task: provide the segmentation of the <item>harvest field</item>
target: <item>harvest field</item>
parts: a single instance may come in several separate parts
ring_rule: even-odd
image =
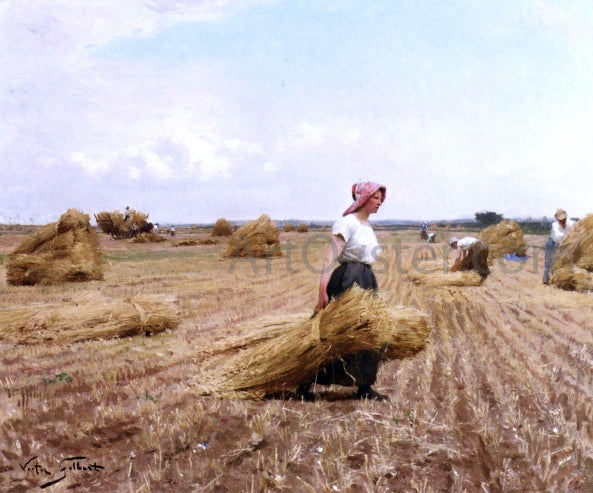
[[[264,491],[335,492],[593,492],[593,295],[563,291],[541,284],[545,236],[526,235],[528,262],[499,261],[481,286],[422,286],[411,281],[405,271],[423,269],[425,257],[433,254],[442,265],[444,253],[452,264],[446,240],[453,231],[438,231],[435,245],[419,241],[417,231],[376,231],[384,250],[375,268],[382,296],[389,303],[418,307],[428,315],[432,329],[427,348],[412,358],[382,363],[376,389],[390,397],[388,402],[354,400],[352,387],[316,387],[316,402],[300,402],[290,395],[260,401],[223,398],[199,393],[204,369],[212,367],[212,345],[240,332],[244,325],[265,316],[281,317],[310,314],[315,304],[320,266],[329,233],[280,233],[283,257],[230,259],[220,256],[228,240],[220,238],[210,245],[173,246],[172,240],[156,244],[134,244],[101,235],[105,280],[49,286],[16,287],[5,284],[5,268],[0,264],[0,310],[9,307],[44,307],[97,295],[123,299],[146,293],[174,298],[181,322],[177,328],[154,335],[63,344],[50,342],[26,345],[0,339],[2,371],[0,381],[0,491],[151,492],[255,492]],[[0,236],[0,259],[18,245],[26,236],[10,230]],[[181,230],[174,240],[211,237],[207,231],[194,232]]]

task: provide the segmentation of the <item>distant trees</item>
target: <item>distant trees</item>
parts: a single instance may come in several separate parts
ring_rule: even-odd
[[[497,213],[493,211],[483,211],[481,212],[476,212],[475,217],[476,221],[481,223],[487,225],[497,224],[502,221],[503,215]]]

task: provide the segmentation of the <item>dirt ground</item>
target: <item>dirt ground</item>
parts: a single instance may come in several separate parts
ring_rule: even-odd
[[[241,331],[241,325],[259,318],[310,312],[315,304],[319,271],[328,233],[281,233],[284,256],[271,259],[224,259],[225,238],[212,245],[173,246],[172,239],[159,244],[133,244],[101,235],[105,280],[55,286],[14,287],[6,285],[4,265],[0,265],[0,310],[68,302],[83,292],[96,292],[119,299],[150,292],[174,296],[182,321],[178,328],[155,335],[67,344],[16,345],[0,339],[0,490],[10,492],[41,491],[114,492],[258,492],[262,491],[349,492],[593,492],[593,296],[589,293],[566,292],[541,284],[545,236],[526,236],[529,258],[525,263],[499,260],[481,287],[426,287],[409,281],[406,271],[423,268],[424,254],[453,263],[446,242],[450,231],[437,231],[437,244],[422,243],[416,231],[377,231],[384,250],[375,266],[381,294],[389,303],[418,307],[427,314],[433,328],[427,348],[413,358],[382,363],[375,388],[390,397],[388,402],[353,400],[354,387],[316,387],[316,402],[301,402],[292,395],[259,401],[202,396],[198,389],[205,368],[211,366],[210,344]],[[4,231],[0,236],[0,259],[24,239],[23,235]],[[206,238],[208,232],[179,232],[175,240],[185,237]]]

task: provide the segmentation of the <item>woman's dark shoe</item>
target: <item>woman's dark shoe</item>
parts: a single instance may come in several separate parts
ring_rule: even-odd
[[[375,391],[370,385],[360,385],[356,393],[356,399],[364,399],[382,401],[387,401],[388,397]]]

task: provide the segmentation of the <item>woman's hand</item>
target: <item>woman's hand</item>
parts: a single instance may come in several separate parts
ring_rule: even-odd
[[[320,280],[318,302],[316,310],[320,310],[326,307],[329,302],[329,298],[327,294],[327,288],[332,272],[332,267],[339,256],[342,252],[345,246],[345,241],[341,234],[336,234],[332,236],[326,251]]]
[[[325,290],[321,291],[321,289],[319,293],[318,303],[316,309],[318,311],[326,307],[329,303],[329,299],[327,294]]]

